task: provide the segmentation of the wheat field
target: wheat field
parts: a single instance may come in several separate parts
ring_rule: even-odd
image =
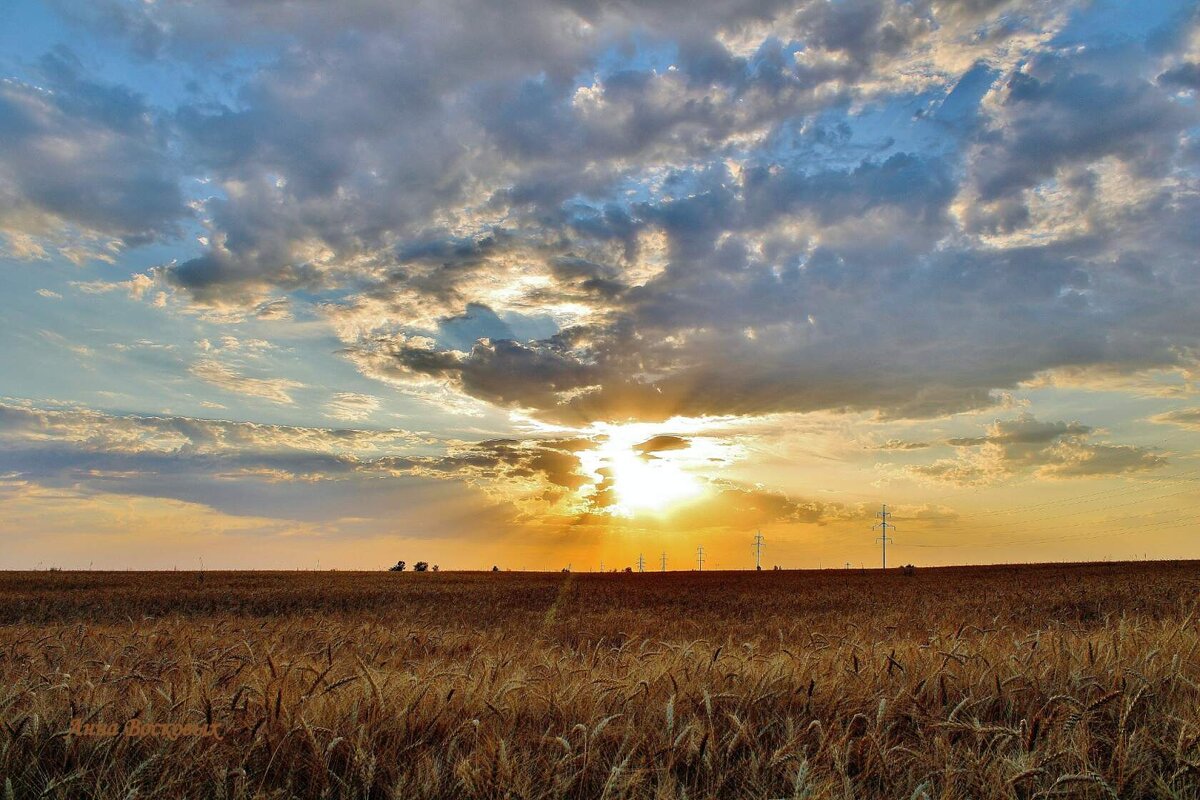
[[[461,573],[156,573],[30,572],[0,574],[0,773],[7,798],[899,798],[1200,797],[1200,631],[1196,616],[1200,563],[1140,563],[893,570],[631,574]],[[128,735],[129,720],[153,735]]]

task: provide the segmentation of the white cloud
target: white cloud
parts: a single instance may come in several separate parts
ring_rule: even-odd
[[[324,408],[327,416],[337,419],[354,422],[368,420],[380,406],[379,398],[373,396],[351,392],[336,392]]]
[[[228,365],[214,358],[203,358],[193,363],[190,369],[192,375],[225,391],[245,396],[264,399],[276,404],[289,405],[295,403],[290,392],[304,387],[303,383],[283,378],[256,378],[239,373]]]

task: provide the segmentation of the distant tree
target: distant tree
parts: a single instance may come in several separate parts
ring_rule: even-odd
[[[440,571],[439,570],[439,565],[435,564],[431,566],[431,571],[436,572]]]
[[[492,572],[499,572],[500,568],[496,565],[494,565],[491,569]]]
[[[400,560],[393,566],[388,571],[392,571],[403,572],[406,568],[406,561]]]
[[[569,567],[565,567],[561,569],[562,574],[563,573],[567,573],[571,572]]]
[[[424,561],[419,561],[414,564],[414,571],[421,572],[425,572],[429,569],[429,564]]]
[[[632,573],[632,567],[628,566],[624,568],[624,572],[627,573]]]

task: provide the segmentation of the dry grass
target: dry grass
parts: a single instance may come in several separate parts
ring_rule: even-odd
[[[246,573],[10,573],[0,575],[0,772],[8,797],[736,798],[823,797],[1200,797],[1200,629],[1194,616],[1200,572],[1196,563],[1127,564],[922,570],[912,577],[856,571],[618,575]],[[224,738],[81,737],[68,732],[72,718],[104,723],[141,721],[217,723]]]

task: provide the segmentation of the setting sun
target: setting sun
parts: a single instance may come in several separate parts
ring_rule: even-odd
[[[672,505],[700,494],[701,488],[696,479],[672,462],[664,460],[646,461],[643,456],[623,453],[613,455],[612,462],[614,489],[618,500],[613,509],[618,513],[629,515],[644,511],[659,512],[667,510]]]
[[[611,492],[611,501],[607,506],[614,515],[629,517],[645,513],[662,514],[681,502],[700,496],[704,491],[702,481],[684,467],[678,451],[683,449],[674,437],[654,436],[650,426],[631,425],[607,428],[605,441],[602,445],[581,458],[587,471],[596,476],[596,494]]]

